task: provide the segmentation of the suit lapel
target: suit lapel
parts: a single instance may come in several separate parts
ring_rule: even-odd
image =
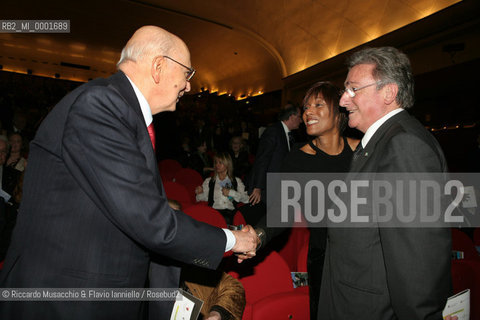
[[[362,172],[364,167],[374,152],[377,147],[379,142],[384,138],[388,131],[394,123],[398,122],[410,116],[407,111],[402,111],[392,117],[382,124],[374,134],[369,141],[367,145],[363,150],[358,157],[356,161],[353,161],[351,167],[350,172]]]
[[[157,182],[160,182],[160,179],[156,157],[153,150],[151,142],[142,112],[134,90],[125,74],[120,71],[109,78],[111,84],[123,97],[129,107],[131,107],[137,116],[137,136],[138,145],[140,150],[145,156],[148,168],[153,172],[153,175]]]

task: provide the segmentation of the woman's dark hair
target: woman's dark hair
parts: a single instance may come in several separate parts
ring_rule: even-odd
[[[314,84],[308,89],[303,100],[304,107],[312,97],[315,98],[321,95],[327,104],[334,117],[338,119],[337,125],[340,133],[342,133],[346,127],[347,119],[346,112],[342,110],[339,104],[341,93],[340,89],[334,85],[330,82],[326,81],[321,81]]]

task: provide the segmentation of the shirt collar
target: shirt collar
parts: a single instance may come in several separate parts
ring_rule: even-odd
[[[287,126],[282,120],[281,122],[285,132],[287,135],[288,137],[288,134],[290,131]]]
[[[147,127],[152,123],[153,119],[152,113],[148,102],[142,93],[134,83],[128,76],[126,76],[127,78],[130,82],[133,88],[138,101]]]
[[[284,129],[287,140],[288,150],[290,150],[291,149],[289,135],[290,130],[288,128],[286,124],[282,121],[281,121],[283,128]]]
[[[386,122],[387,120],[405,109],[401,108],[398,108],[391,111],[376,121],[368,128],[363,137],[361,141],[362,146],[364,149],[367,145],[369,141],[382,124]]]

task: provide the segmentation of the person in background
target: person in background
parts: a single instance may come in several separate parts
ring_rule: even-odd
[[[24,171],[27,164],[27,160],[23,157],[22,153],[23,149],[23,139],[21,133],[11,133],[8,138],[11,147],[9,156],[7,160],[6,165],[15,169],[19,171]]]
[[[5,136],[0,136],[0,189],[5,192],[0,197],[0,262],[4,260],[9,246],[12,232],[15,225],[19,205],[22,197],[23,177],[23,171],[22,173],[14,169],[9,166],[5,166],[8,149],[9,146]]]
[[[18,180],[16,185],[13,190],[11,198],[7,202],[4,198],[0,197],[0,262],[4,260],[7,252],[10,245],[12,232],[15,226],[19,207],[21,202],[22,195],[23,189],[23,182],[24,172],[21,172]]]
[[[279,172],[283,160],[293,146],[294,141],[292,139],[291,131],[297,129],[302,122],[300,109],[290,104],[279,113],[279,121],[266,129],[263,133],[260,139],[254,164],[248,176],[247,182],[249,194],[249,201],[251,206],[242,206],[242,213],[248,223],[254,225],[265,215],[266,209],[266,184],[268,172]]]
[[[205,140],[201,139],[194,139],[194,146],[195,152],[190,156],[188,166],[193,169],[200,173],[203,178],[208,177],[214,170],[211,161],[207,152],[207,144]]]
[[[249,160],[248,157],[248,153],[245,149],[245,143],[244,139],[240,136],[233,136],[230,141],[230,146],[229,153],[231,157],[234,170],[234,175],[243,179],[245,178],[250,168]]]
[[[224,272],[219,270],[208,270],[201,268],[186,265],[182,267],[181,278],[181,288],[192,294],[204,302],[201,311],[204,320],[241,320],[246,303],[245,296],[245,291],[241,282]],[[175,210],[182,210],[181,205],[177,200],[169,199],[169,205]]]
[[[228,225],[233,225],[233,218],[237,210],[236,207],[237,203],[248,203],[248,196],[243,183],[241,179],[233,175],[234,172],[231,158],[229,154],[225,152],[222,152],[214,156],[214,161],[215,175],[206,179],[202,186],[198,186],[195,190],[197,201],[208,201],[208,205],[219,211],[225,219]]]
[[[7,157],[10,152],[10,146],[6,137],[4,136],[0,136],[0,189],[7,193],[6,197],[9,198],[4,200],[7,202],[11,200],[10,198],[13,194],[13,192],[18,183],[20,176],[21,172],[11,167],[6,165]]]
[[[0,118],[0,136],[6,136],[7,134],[7,130],[3,121]]]
[[[189,163],[192,152],[190,144],[190,138],[186,135],[185,135],[181,137],[181,144],[179,150],[178,150],[176,158],[178,161],[182,166],[183,167],[187,167]]]

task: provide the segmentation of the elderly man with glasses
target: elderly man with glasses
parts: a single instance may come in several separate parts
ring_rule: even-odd
[[[194,71],[190,66],[190,56],[187,46],[180,38],[158,27],[146,26],[136,31],[123,50],[118,64],[119,72],[107,79],[98,79],[81,86],[61,100],[44,120],[31,144],[29,156],[29,165],[25,175],[23,199],[12,241],[0,278],[0,287],[5,288],[140,288],[147,287],[178,289],[180,272],[179,263],[185,263],[211,269],[218,267],[225,251],[254,252],[257,244],[255,231],[248,226],[242,231],[223,230],[194,220],[185,214],[176,212],[169,207],[157,166],[152,116],[163,111],[174,111],[179,98],[189,90]],[[0,301],[0,319],[144,319],[147,306],[143,301],[95,301],[88,299],[84,301]],[[169,319],[174,300],[160,299],[148,306],[151,319]],[[175,298],[175,292],[169,292],[165,297]]]
[[[403,319],[442,319],[442,310],[451,291],[450,260],[451,241],[449,228],[413,228],[405,226],[383,227],[375,221],[371,224],[341,228],[328,224],[328,241],[323,273],[318,314],[320,319],[371,319],[380,320]],[[349,177],[365,177],[367,173],[422,173],[429,177],[447,170],[445,158],[437,141],[423,126],[405,110],[411,107],[414,101],[413,88],[414,84],[409,60],[406,55],[391,47],[364,49],[353,54],[349,61],[349,69],[340,103],[349,113],[349,126],[364,133],[351,166]],[[384,216],[386,206],[370,206],[362,217]],[[397,198],[408,211],[410,206]],[[397,192],[394,188],[392,194]]]

